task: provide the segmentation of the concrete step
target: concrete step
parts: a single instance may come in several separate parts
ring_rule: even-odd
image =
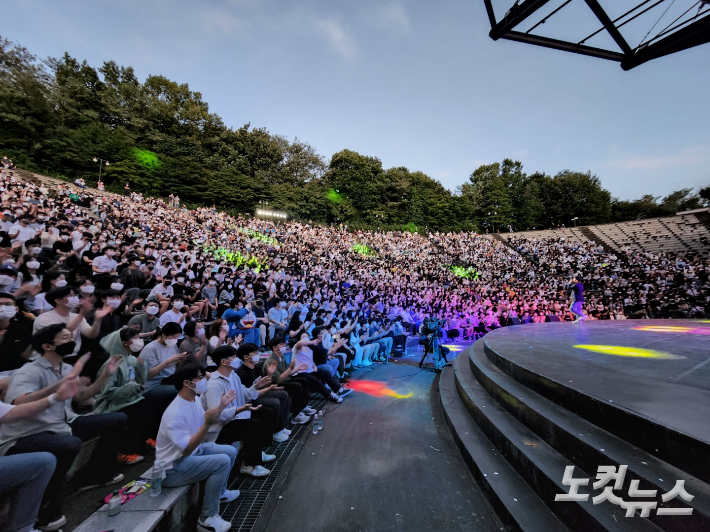
[[[569,493],[569,487],[562,484],[562,478],[566,467],[575,465],[515,418],[487,393],[473,375],[470,369],[468,352],[464,352],[454,360],[454,370],[457,389],[464,405],[474,420],[488,438],[519,474],[530,486],[550,509],[570,530],[594,532],[598,531],[655,532],[663,530],[647,519],[638,517],[631,519],[624,518],[625,510],[607,501],[594,506],[591,497],[586,501],[555,502],[555,495]],[[579,489],[579,493],[591,493],[591,479],[589,485]],[[574,478],[590,478],[576,468]]]
[[[660,460],[706,483],[710,483],[710,462],[706,459],[710,454],[710,445],[684,433],[659,424],[631,410],[580,391],[564,382],[558,382],[514,362],[498,353],[492,345],[494,341],[484,336],[483,343],[486,356],[497,368],[527,388],[586,420],[590,423],[643,450]]]
[[[447,366],[441,374],[439,382],[439,396],[442,402],[445,417],[454,439],[470,471],[483,490],[497,514],[509,529],[527,532],[564,532],[569,531],[540,499],[535,492],[520,476],[482,432],[470,416],[457,391],[453,368]]]
[[[660,494],[670,491],[675,484],[675,479],[683,479],[688,492],[696,497],[687,504],[681,499],[676,499],[671,503],[662,503],[658,507],[693,507],[693,514],[682,519],[672,516],[657,516],[653,513],[650,519],[664,530],[678,532],[689,530],[710,530],[710,486],[698,479],[615,436],[543,397],[522,385],[497,368],[487,357],[482,342],[478,342],[468,352],[470,369],[479,383],[502,407],[589,476],[594,476],[599,465],[627,465],[628,469],[623,491],[627,492],[631,479],[640,479],[640,489],[658,490]]]

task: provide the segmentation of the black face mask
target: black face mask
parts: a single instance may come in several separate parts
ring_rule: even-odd
[[[71,341],[66,343],[59,345],[55,347],[55,353],[63,358],[70,355],[74,352],[76,345],[75,341]]]

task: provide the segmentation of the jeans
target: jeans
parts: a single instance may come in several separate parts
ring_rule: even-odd
[[[374,341],[380,346],[380,354],[386,357],[391,353],[393,346],[393,339],[390,337],[383,337]]]
[[[376,356],[379,351],[379,344],[374,343],[361,346],[354,346],[356,351],[356,355],[353,363],[356,365],[372,365],[371,358]]]
[[[329,359],[326,363],[317,366],[318,369],[323,369],[329,372],[331,376],[335,376],[338,369],[339,363],[338,359]]]
[[[56,459],[52,454],[44,452],[19,455],[0,457],[0,511],[4,507],[9,510],[9,514],[1,517],[3,524],[3,530],[10,532],[27,532],[33,529],[38,515],[43,494],[56,466]]]
[[[40,517],[55,517],[60,513],[58,501],[64,479],[79,451],[83,442],[100,437],[85,471],[96,478],[91,480],[107,481],[114,476],[117,454],[122,445],[127,423],[127,416],[119,412],[115,413],[80,416],[70,424],[73,435],[55,434],[47,431],[20,438],[7,452],[7,456],[39,452],[49,452],[56,457],[56,467],[46,488]]]
[[[237,455],[236,449],[230,445],[219,445],[215,443],[203,443],[195,454],[181,458],[175,461],[172,468],[166,471],[166,476],[162,483],[163,487],[178,487],[206,480],[201,518],[205,519],[218,514],[219,510],[220,497],[227,488],[229,474],[234,465]]]
[[[283,336],[285,329],[284,327],[280,326],[269,325],[269,340],[273,339],[274,337],[278,337]]]

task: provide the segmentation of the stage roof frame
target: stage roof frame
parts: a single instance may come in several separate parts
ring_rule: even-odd
[[[501,19],[496,18],[492,0],[483,0],[491,26],[490,37],[495,40],[505,39],[619,62],[622,70],[628,70],[652,60],[710,42],[710,0],[681,0],[675,8],[690,6],[680,16],[663,19],[677,0],[635,0],[633,7],[620,16],[612,18],[598,0],[516,0]],[[557,39],[532,32],[555,16],[573,1],[586,4],[601,25],[598,30],[577,40]],[[639,44],[632,46],[619,29],[632,21],[638,24],[647,20],[650,28]],[[612,38],[617,49],[589,46],[586,41],[604,32]],[[520,25],[528,19],[534,23],[530,29],[521,32]]]

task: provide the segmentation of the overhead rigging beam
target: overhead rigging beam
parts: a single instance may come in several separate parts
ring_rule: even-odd
[[[495,16],[491,1],[492,0],[484,0],[484,2],[490,23],[491,27],[494,27],[496,24]]]
[[[621,53],[569,42],[515,31],[509,31],[501,38],[509,40],[526,43],[559,50],[581,54],[604,59],[616,61],[623,61],[625,55]]]
[[[503,18],[491,30],[489,35],[492,39],[497,40],[510,31],[546,4],[550,0],[525,0],[521,3],[517,3],[513,5]]]
[[[648,61],[710,42],[710,14],[656,42],[640,49],[634,53],[628,54],[621,64],[622,69],[629,70]]]
[[[610,18],[600,5],[597,0],[585,0],[587,4],[623,52],[624,54],[628,54],[632,53],[632,49],[628,44]]]

